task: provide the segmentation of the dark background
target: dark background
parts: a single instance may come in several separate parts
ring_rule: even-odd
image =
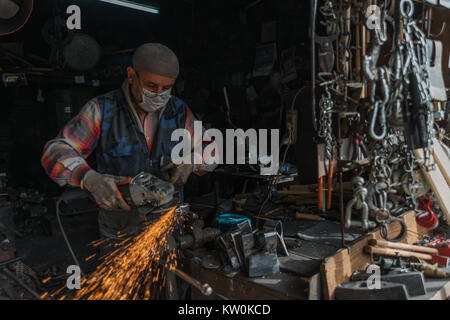
[[[226,127],[224,109],[223,86],[227,86],[230,99],[232,121],[240,128],[257,127],[276,128],[281,126],[281,119],[271,117],[270,112],[279,107],[279,88],[267,88],[271,77],[246,77],[252,72],[256,47],[261,44],[261,27],[264,22],[277,21],[276,40],[278,58],[282,51],[292,46],[296,47],[298,79],[290,82],[283,88],[288,91],[301,87],[303,80],[308,79],[309,55],[307,37],[309,10],[307,1],[285,0],[245,1],[241,0],[221,1],[194,0],[188,1],[161,1],[159,15],[142,12],[92,0],[36,0],[30,19],[22,29],[10,35],[0,37],[0,48],[5,48],[37,67],[49,67],[53,71],[31,72],[29,66],[16,60],[0,60],[0,65],[4,72],[26,72],[28,85],[10,88],[0,87],[0,152],[3,165],[8,167],[8,186],[23,186],[36,188],[43,192],[57,193],[59,189],[46,175],[40,164],[42,149],[46,141],[53,138],[67,120],[74,116],[81,106],[91,98],[120,86],[124,75],[107,73],[112,66],[119,64],[123,71],[131,59],[132,50],[144,42],[160,42],[172,48],[179,57],[181,68],[179,80],[184,84],[184,91],[177,91],[178,96],[185,100],[196,115],[212,126],[220,128]],[[54,25],[55,17],[67,19],[66,8],[73,3],[81,7],[81,32],[90,35],[101,45],[102,58],[93,70],[81,72],[57,66],[51,59],[52,48],[45,40],[43,29],[46,24]],[[245,90],[250,84],[254,86],[260,98],[254,103],[246,103]],[[87,84],[75,84],[73,78],[77,75],[84,75],[86,79],[100,79],[100,87],[93,87],[87,80]],[[231,79],[234,73],[243,73],[244,83],[232,86]],[[40,89],[46,102],[38,102],[36,97]],[[64,108],[70,102],[72,113],[64,113]],[[67,35],[67,29],[60,28],[63,40]],[[274,73],[280,68],[276,63]],[[117,53],[127,49],[129,53]],[[264,117],[264,111],[268,111],[268,116]]]

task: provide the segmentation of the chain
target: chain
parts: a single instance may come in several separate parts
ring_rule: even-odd
[[[332,132],[332,112],[334,104],[329,91],[328,86],[325,87],[325,92],[322,96],[319,102],[320,114],[319,125],[319,129],[318,136],[323,139],[324,139],[325,143],[325,150],[326,156],[328,160],[333,160],[333,152],[335,141]]]
[[[402,18],[405,30],[404,35],[405,40],[406,60],[403,71],[403,75],[410,73],[415,79],[418,87],[419,103],[422,109],[421,112],[425,114],[426,118],[426,145],[424,149],[424,166],[427,170],[431,170],[435,167],[431,160],[431,152],[432,140],[434,137],[434,118],[433,107],[430,90],[430,80],[427,68],[428,51],[425,34],[419,28],[416,23],[412,18],[414,7],[411,0],[402,0],[400,4]]]

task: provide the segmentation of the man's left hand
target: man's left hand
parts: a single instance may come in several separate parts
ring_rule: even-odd
[[[172,163],[169,163],[161,168],[161,171],[168,174],[169,176],[168,181],[176,186],[180,186],[185,185],[191,173],[193,172],[194,166],[193,164],[184,164],[176,165]]]

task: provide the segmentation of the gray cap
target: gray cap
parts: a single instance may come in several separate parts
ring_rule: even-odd
[[[178,59],[174,52],[169,48],[159,43],[147,43],[140,46],[135,52],[133,56],[133,64],[134,68],[139,70],[143,70],[163,76],[173,78],[177,78],[179,73],[179,64]]]

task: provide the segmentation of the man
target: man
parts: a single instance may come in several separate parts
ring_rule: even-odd
[[[179,73],[179,64],[176,55],[165,45],[154,43],[148,43],[139,47],[133,55],[133,66],[127,67],[127,77],[121,88],[92,99],[82,109],[62,130],[56,138],[45,145],[41,162],[50,178],[61,186],[69,185],[88,190],[100,208],[98,221],[101,235],[118,240],[119,235],[132,235],[139,232],[139,227],[143,221],[139,214],[130,208],[119,192],[117,186],[129,183],[132,177],[143,171],[152,173],[158,176],[168,176],[168,181],[178,187],[183,187],[191,173],[200,173],[213,170],[215,166],[187,164],[174,166],[170,159],[172,148],[178,143],[170,140],[174,129],[185,128],[193,135],[193,123],[195,119],[191,111],[181,99],[171,95],[171,90]],[[92,169],[84,160],[95,150],[98,170]]]

